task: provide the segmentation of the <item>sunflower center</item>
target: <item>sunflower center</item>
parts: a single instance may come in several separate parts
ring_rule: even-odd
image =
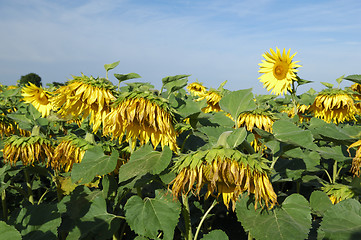
[[[277,78],[279,80],[285,79],[288,71],[288,67],[289,67],[287,63],[285,62],[279,61],[281,62],[277,62],[274,66],[273,69],[273,73],[276,79]]]
[[[38,96],[38,99],[39,103],[44,104],[42,105],[47,105],[49,103],[48,98],[44,92],[40,92]]]

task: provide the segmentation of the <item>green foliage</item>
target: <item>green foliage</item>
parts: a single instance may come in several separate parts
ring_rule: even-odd
[[[19,81],[19,85],[22,86],[24,86],[29,83],[33,83],[35,85],[39,87],[42,86],[41,77],[35,73],[29,73],[29,74],[22,76],[21,77]]]

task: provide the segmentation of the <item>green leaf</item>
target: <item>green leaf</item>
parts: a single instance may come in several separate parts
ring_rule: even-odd
[[[119,170],[119,183],[130,179],[134,177],[140,178],[141,177],[148,173],[153,174],[158,174],[162,172],[170,163],[172,156],[172,152],[167,145],[165,146],[162,152],[154,151],[152,146],[148,145],[144,145],[132,154],[128,163],[124,164]]]
[[[114,76],[119,80],[117,81],[122,82],[130,79],[141,78],[141,76],[139,74],[135,73],[130,73],[128,74],[114,74]]]
[[[237,119],[238,117],[242,112],[254,110],[256,107],[256,105],[254,101],[254,97],[252,91],[252,89],[246,89],[244,90],[240,90],[231,92],[224,96],[220,101],[220,103],[221,109],[229,113],[230,113],[233,118],[233,119]]]
[[[163,85],[176,81],[186,78],[192,75],[176,75],[174,76],[168,76],[163,78],[162,81]]]
[[[280,141],[283,142],[293,145],[311,149],[317,149],[317,147],[313,142],[313,138],[312,133],[308,130],[304,130],[300,128],[290,121],[286,120],[279,120],[275,122],[274,123],[272,127],[274,133],[274,137]]]
[[[167,94],[168,96],[173,92],[174,92],[183,88],[187,85],[188,79],[189,78],[183,78],[181,79],[180,79],[166,83],[164,86],[167,90]]]
[[[349,239],[361,239],[361,203],[354,199],[348,199],[342,201],[337,204],[333,205],[330,209],[325,212],[323,219],[320,226],[319,231],[323,233],[326,239],[344,240]]]
[[[357,74],[353,74],[355,75],[349,75],[346,77],[343,78],[346,80],[347,80],[357,83],[361,84],[361,75]]]
[[[201,109],[206,106],[206,100],[198,101],[197,102],[192,100],[191,98],[188,98],[184,100],[184,104],[180,106],[177,110],[182,117],[185,118],[186,118],[196,113],[199,113],[203,111]]]
[[[297,82],[299,86],[310,83],[314,82],[312,81],[311,81],[303,79],[298,78],[297,81]]]
[[[244,128],[239,128],[235,130],[228,136],[227,141],[228,145],[232,148],[234,148],[240,145],[246,138],[247,134],[247,130],[243,127]]]
[[[226,233],[221,230],[214,230],[212,231],[207,234],[205,234],[201,240],[224,240],[229,239]]]
[[[329,83],[325,82],[321,82],[321,84],[322,84],[328,88],[333,88],[334,84]]]
[[[310,122],[310,124],[309,128],[313,134],[314,135],[321,135],[321,136],[337,140],[341,140],[341,141],[354,139],[354,136],[355,132],[360,132],[356,128],[356,126],[345,126],[345,129],[342,128],[332,123],[327,123],[320,119],[316,118],[312,118]]]
[[[57,240],[57,229],[61,222],[61,217],[56,205],[47,203],[37,205],[29,205],[22,208],[18,216],[17,222],[21,223],[22,227],[21,234],[24,240],[35,240],[40,239]]]
[[[177,224],[181,209],[180,203],[174,200],[170,194],[165,191],[156,191],[156,198],[149,198],[147,197],[142,200],[139,196],[136,195],[131,197],[124,206],[126,219],[129,225],[134,232],[142,236],[148,237],[152,239],[156,238],[159,233],[158,231],[162,231],[164,234],[164,239],[173,239],[174,231]]]
[[[245,231],[249,231],[253,237],[260,240],[267,240],[282,239],[286,240],[291,239],[296,240],[301,239],[299,240],[307,239],[308,233],[310,231],[311,223],[311,211],[307,200],[302,196],[298,194],[293,194],[287,197],[280,207],[276,207],[270,211],[254,210],[254,204],[249,202],[249,198],[248,196],[241,198],[240,202],[237,202],[236,211],[237,216]]]
[[[208,142],[212,145],[214,145],[218,143],[218,142],[222,145],[226,143],[225,140],[226,139],[228,135],[226,136],[225,137],[223,144],[220,142],[219,141],[220,136],[224,133],[228,131],[230,131],[233,129],[226,127],[222,127],[224,126],[216,127],[207,126],[197,129],[208,136]],[[230,134],[229,132],[228,134]]]
[[[342,75],[342,76],[336,79],[336,81],[339,85],[343,80],[345,75]]]
[[[20,240],[22,239],[22,238],[20,234],[16,229],[14,226],[7,225],[4,221],[0,221],[0,235],[2,239]]]
[[[313,212],[319,216],[323,216],[327,210],[331,208],[333,205],[331,201],[325,192],[319,191],[313,191],[310,197],[310,205]]]
[[[105,64],[104,67],[106,71],[108,71],[112,69],[113,69],[119,65],[120,61],[115,62],[110,64]]]
[[[111,172],[115,169],[119,155],[117,151],[112,152],[111,156],[104,155],[103,150],[101,146],[95,146],[85,152],[84,156],[81,163],[74,164],[71,173],[71,177],[73,182],[81,181],[82,185],[91,182],[95,177],[99,175],[101,176],[107,174]]]
[[[321,156],[326,159],[332,159],[336,160],[340,162],[352,159],[349,155],[346,149],[346,146],[334,146],[332,147],[319,147],[317,151],[318,151]]]

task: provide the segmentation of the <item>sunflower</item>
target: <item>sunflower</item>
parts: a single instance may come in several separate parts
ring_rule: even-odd
[[[313,104],[311,105],[309,109],[316,117],[321,119],[328,123],[332,122],[337,123],[341,123],[345,121],[356,121],[355,114],[358,112],[354,104],[354,101],[350,93],[344,90],[338,89],[325,89],[318,94],[315,99]]]
[[[349,151],[350,148],[354,147],[358,147],[358,150],[357,148],[355,156],[352,161],[352,165],[350,171],[352,173],[358,177],[360,176],[361,158],[361,140],[359,140],[349,146],[347,150]]]
[[[207,101],[207,107],[202,108],[202,111],[206,113],[211,112],[217,112],[222,111],[220,107],[219,103],[222,97],[221,96],[220,92],[216,90],[211,90],[199,96],[201,97],[196,100],[198,101],[202,101],[200,100],[206,99]]]
[[[310,117],[305,115],[307,112],[308,114],[308,109],[311,107],[308,105],[301,104],[300,106],[298,103],[297,108],[297,114],[301,123],[304,121],[306,122],[310,121]],[[293,118],[295,116],[295,112],[293,107],[289,107],[282,110],[280,111],[287,113],[288,117]]]
[[[59,145],[55,148],[53,157],[51,160],[50,164],[53,169],[58,171],[63,170],[66,172],[70,171],[74,163],[80,163],[85,153],[85,151],[93,147],[91,143],[84,139],[72,134],[71,134],[59,139],[60,141]]]
[[[32,83],[28,83],[30,84],[22,88],[22,92],[23,100],[27,103],[29,103],[33,105],[42,115],[42,117],[45,117],[49,115],[51,108],[52,110],[52,105],[50,101],[51,95],[51,93],[45,90],[41,87],[38,87]]]
[[[31,132],[26,130],[21,129],[17,123],[4,114],[0,114],[0,135],[3,140],[4,137],[8,137],[12,135],[17,134],[23,136],[30,136],[31,134]]]
[[[38,136],[21,137],[16,135],[13,135],[5,140],[5,144],[3,152],[4,162],[12,165],[16,165],[17,161],[22,161],[23,165],[32,165],[36,162],[44,163],[46,159],[51,160],[52,156],[53,147],[50,140],[44,137]]]
[[[202,96],[207,92],[206,87],[204,87],[201,83],[195,82],[192,83],[187,86],[188,91],[194,95],[197,96]]]
[[[166,99],[156,96],[146,90],[145,92],[127,92],[122,94],[115,102],[111,112],[105,117],[104,121],[103,134],[112,136],[113,139],[118,138],[120,143],[122,141],[131,142],[131,146],[134,150],[138,139],[141,145],[151,142],[155,148],[160,144],[162,148],[166,145],[170,147],[171,150],[177,152],[178,147],[176,143],[176,132],[173,125],[174,121],[173,113]]]
[[[341,184],[324,184],[324,185],[321,189],[328,195],[330,200],[331,200],[332,204],[335,204],[343,200],[345,200],[353,197],[356,194],[351,190],[353,189],[349,186]]]
[[[254,131],[253,130],[254,127],[261,129],[268,132],[272,133],[272,126],[274,122],[273,118],[272,120],[272,115],[262,110],[259,109],[257,110],[241,113],[238,118],[237,123],[238,128],[243,127],[245,126],[247,130],[251,132],[255,135],[255,139],[251,143],[251,144],[254,148],[255,151],[259,151],[261,144],[259,141],[260,136]]]
[[[296,72],[299,70],[295,69],[302,66],[297,64],[299,61],[292,62],[292,60],[296,53],[290,56],[290,48],[287,53],[284,48],[282,55],[280,51],[277,47],[276,52],[272,49],[270,49],[271,54],[267,52],[262,55],[266,60],[262,60],[262,63],[259,64],[260,68],[259,72],[264,74],[258,78],[263,83],[264,87],[267,87],[267,91],[270,91],[272,89],[271,93],[275,93],[277,95],[282,95],[288,91],[286,90],[291,90],[291,83],[297,79]]]
[[[113,100],[115,100],[114,93],[115,87],[109,80],[102,78],[87,77],[83,73],[81,77],[75,77],[66,85],[61,87],[55,92],[55,96],[52,100],[55,109],[59,109],[58,111],[63,117],[67,117],[71,116],[75,118],[80,118],[83,122],[90,114],[90,122],[93,126],[93,132],[97,132],[104,118],[110,111],[110,105]]]
[[[250,194],[254,194],[256,203],[255,209],[259,203],[263,209],[263,201],[267,207],[272,208],[277,202],[277,197],[267,175],[270,170],[266,164],[266,159],[243,154],[237,150],[221,148],[214,148],[209,150],[196,152],[182,156],[176,163],[173,170],[177,173],[176,178],[169,184],[172,184],[172,193],[175,198],[182,194],[188,194],[191,190],[195,195],[199,195],[201,189],[206,183],[207,189],[206,198],[217,192],[217,196],[222,195],[223,202],[229,209],[229,203],[232,202],[232,209],[235,210],[235,204],[240,194],[246,191]]]

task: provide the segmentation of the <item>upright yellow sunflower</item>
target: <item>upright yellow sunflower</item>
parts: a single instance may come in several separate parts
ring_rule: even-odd
[[[255,151],[259,150],[261,146],[261,144],[259,141],[260,136],[255,132],[253,130],[254,127],[261,129],[268,132],[272,133],[272,126],[274,122],[274,121],[271,114],[266,112],[262,110],[253,110],[255,111],[245,112],[240,114],[237,121],[237,124],[239,128],[245,126],[247,130],[251,132],[255,135],[255,139],[251,143]]]
[[[17,161],[22,161],[23,165],[33,165],[35,162],[44,163],[52,158],[53,147],[50,140],[44,137],[38,136],[21,137],[16,135],[14,135],[5,140],[5,144],[3,152],[4,162],[12,165],[16,165]]]
[[[60,144],[54,149],[54,154],[51,160],[50,164],[53,169],[58,171],[63,170],[67,172],[71,170],[74,163],[80,163],[86,151],[94,146],[89,142],[84,139],[72,134],[70,134],[62,138],[59,138]]]
[[[344,90],[338,89],[325,89],[318,94],[315,99],[313,104],[311,105],[309,110],[314,114],[314,116],[323,120],[328,123],[332,122],[336,123],[341,123],[345,121],[356,121],[355,114],[358,112],[354,104],[354,101],[350,93]]]
[[[174,121],[173,114],[168,104],[167,100],[156,96],[147,91],[145,92],[127,92],[120,96],[113,105],[112,110],[105,118],[104,121],[103,134],[112,136],[112,138],[118,138],[120,142],[126,141],[127,142],[131,141],[133,149],[135,147],[138,139],[141,145],[151,142],[155,148],[160,144],[163,148],[166,144],[172,150],[177,152],[178,147],[176,143],[176,132],[173,125]]]
[[[90,114],[90,122],[93,126],[93,132],[97,132],[104,118],[110,111],[110,106],[113,100],[115,100],[114,93],[115,87],[109,80],[102,78],[87,77],[83,73],[81,77],[75,77],[65,86],[60,87],[55,93],[56,96],[51,100],[55,109],[57,109],[60,114],[65,117],[72,116],[77,119],[79,117],[83,122]]]
[[[187,87],[188,91],[194,95],[197,96],[202,96],[206,93],[207,89],[202,84],[197,82],[194,82],[190,84]]]
[[[284,48],[282,55],[280,51],[277,47],[276,52],[272,49],[270,49],[271,54],[267,52],[262,55],[266,60],[262,60],[262,64],[259,64],[260,68],[259,72],[263,74],[259,79],[267,89],[268,92],[272,89],[271,93],[275,93],[277,95],[282,95],[288,91],[286,90],[291,90],[291,83],[297,79],[296,73],[298,67],[302,66],[296,63],[300,62],[298,61],[293,62],[292,60],[296,53],[290,56],[290,48],[287,53]]]
[[[51,108],[52,110],[52,105],[50,101],[51,96],[50,92],[45,90],[41,87],[38,87],[32,83],[28,83],[30,84],[22,88],[22,92],[23,100],[27,103],[29,103],[33,105],[42,115],[42,117],[45,117],[49,115]]]
[[[232,209],[235,210],[235,204],[240,194],[246,191],[250,194],[254,194],[256,203],[254,204],[256,209],[258,202],[263,208],[263,201],[267,207],[272,208],[277,202],[277,196],[273,189],[268,177],[269,169],[265,162],[268,160],[254,156],[245,155],[237,150],[221,148],[214,148],[209,150],[196,152],[182,156],[175,164],[174,170],[177,174],[176,178],[171,183],[173,196],[177,197],[181,194],[188,194],[191,190],[195,195],[199,195],[201,189],[206,183],[207,189],[206,198],[217,192],[217,196],[222,195],[223,202],[229,209],[229,203],[232,202]]]

